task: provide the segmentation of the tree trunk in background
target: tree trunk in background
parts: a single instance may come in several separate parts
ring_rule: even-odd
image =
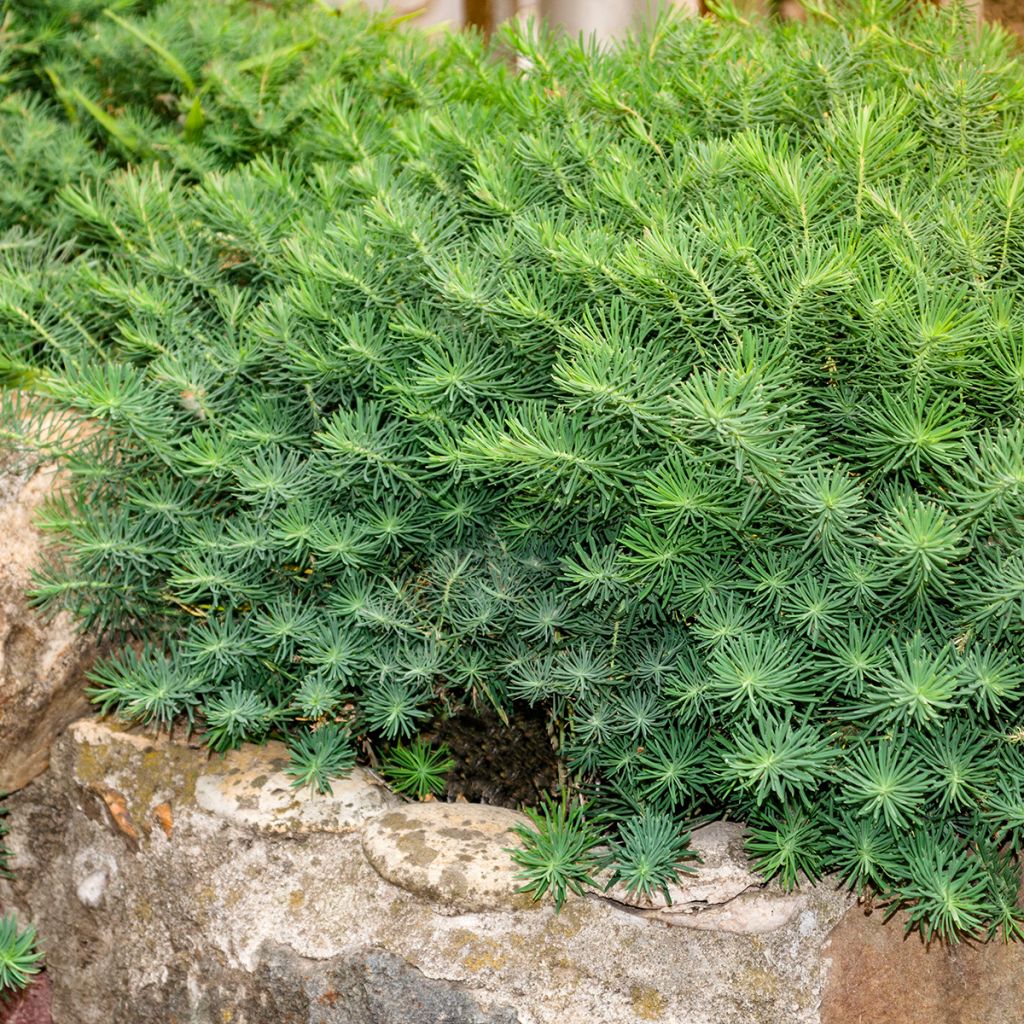
[[[520,5],[513,0],[464,0],[465,6],[465,20],[467,24],[474,25],[488,32],[504,21],[515,16]]]

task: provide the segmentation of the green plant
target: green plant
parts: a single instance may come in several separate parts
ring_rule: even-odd
[[[41,969],[42,955],[38,948],[35,930],[30,925],[20,929],[14,913],[0,917],[0,1006],[8,998],[26,987],[31,982],[31,977]],[[11,851],[0,844],[0,878],[13,878],[10,867]],[[6,807],[0,805],[0,841],[8,833],[8,829],[1,820],[9,813]],[[1,798],[7,794],[0,794]]]
[[[35,931],[30,925],[20,929],[14,914],[0,917],[0,997],[8,996],[27,987],[33,977],[40,969],[42,956],[37,947]]]
[[[538,810],[527,810],[534,827],[521,824],[512,827],[522,842],[508,851],[522,870],[516,875],[526,883],[518,889],[538,900],[550,891],[557,909],[561,909],[569,892],[582,896],[588,887],[600,887],[593,874],[603,863],[594,852],[600,841],[599,836],[587,822],[582,805],[547,797]]]
[[[1008,897],[1024,842],[1024,309],[1024,73],[1001,29],[973,26],[959,10],[870,0],[812,12],[799,27],[670,15],[608,52],[513,24],[488,43],[472,33],[427,39],[360,11],[174,0],[119,4],[113,19],[82,0],[14,1],[0,71],[0,167],[15,185],[0,207],[0,371],[9,385],[0,422],[7,443],[67,463],[70,491],[42,514],[55,546],[34,587],[37,602],[114,636],[145,638],[95,669],[90,692],[100,708],[158,728],[183,719],[219,750],[273,736],[288,739],[298,780],[321,786],[352,763],[339,724],[363,745],[408,745],[433,717],[470,706],[513,717],[525,704],[543,707],[560,742],[573,809],[545,806],[527,850],[530,892],[564,894],[588,882],[599,842],[620,846],[622,877],[657,892],[676,864],[652,822],[726,814],[749,822],[751,855],[787,886],[829,871],[909,912],[911,925],[940,938],[1020,934],[1021,912]]]
[[[299,787],[304,785],[315,786],[320,793],[330,794],[332,790],[330,779],[344,776],[350,773],[355,764],[356,754],[347,730],[333,722],[326,722],[309,731],[293,734],[289,742],[290,764],[287,773],[293,777],[293,786]]]
[[[620,824],[618,838],[612,841],[610,848],[610,860],[613,869],[606,888],[622,883],[628,894],[651,899],[659,891],[671,905],[670,883],[677,881],[680,872],[691,872],[695,869],[683,862],[688,859],[693,859],[697,856],[689,850],[689,833],[681,832],[676,821],[668,815],[648,814],[628,819]]]
[[[963,858],[958,838],[944,829],[920,829],[910,839],[906,854],[910,869],[909,880],[893,907],[906,905],[909,922],[920,926],[926,941],[937,935],[944,938],[953,938],[958,935],[977,933],[991,917],[987,909],[989,903],[988,880],[983,862],[979,857]]]
[[[444,744],[435,749],[418,738],[407,745],[399,744],[390,750],[381,765],[382,772],[395,790],[421,800],[430,795],[440,794],[445,788],[446,777],[455,764]]]
[[[788,806],[780,814],[774,814],[769,817],[758,813],[753,819],[748,830],[746,848],[752,859],[754,866],[768,878],[778,877],[782,887],[788,891],[794,888],[803,877],[813,882],[821,878],[826,858],[825,838],[822,827],[804,811]]]

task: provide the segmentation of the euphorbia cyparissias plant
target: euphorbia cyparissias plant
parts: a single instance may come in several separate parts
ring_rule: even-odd
[[[548,877],[542,841],[523,854],[527,881],[562,894],[590,873],[597,836],[620,861],[612,874],[652,896],[680,869],[689,823],[707,813],[748,820],[755,861],[787,885],[831,871],[903,907],[927,935],[1019,935],[1015,857],[1024,838],[1024,308],[1024,73],[1005,34],[952,10],[875,2],[811,11],[800,26],[666,15],[616,48],[602,48],[511,23],[488,42],[471,34],[427,38],[363,12],[166,0],[65,17],[71,0],[13,1],[3,72],[0,318],[8,398],[6,436],[67,460],[73,487],[43,517],[56,545],[35,592],[45,606],[72,608],[86,626],[146,639],[95,669],[91,692],[100,709],[161,727],[185,719],[219,749],[275,735],[289,736],[296,779],[323,787],[354,762],[353,738],[389,749],[451,709],[544,707],[560,737],[571,792],[557,830],[584,860]]]

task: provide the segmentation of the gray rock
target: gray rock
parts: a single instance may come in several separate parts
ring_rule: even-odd
[[[296,1004],[300,1011],[299,1020],[309,1020],[324,1024],[519,1024],[519,1016],[509,1007],[484,1012],[460,987],[428,978],[400,958],[379,949],[314,963],[299,957],[290,948],[268,944],[262,951],[261,959],[274,979],[275,992]]]
[[[321,827],[297,818],[286,831],[270,831],[209,802],[206,779],[222,774],[225,762],[183,742],[155,739],[93,720],[74,724],[55,744],[50,772],[11,798],[11,840],[18,872],[13,882],[0,882],[0,906],[12,906],[35,921],[47,952],[55,1024],[477,1024],[817,1024],[825,965],[821,944],[851,901],[824,887],[802,893],[800,909],[771,931],[742,935],[715,927],[675,928],[597,894],[571,899],[557,915],[548,901],[522,910],[509,906],[507,884],[494,885],[494,902],[457,911],[449,891],[385,879],[363,850],[374,850],[370,835],[393,842],[412,832],[392,815],[419,822],[435,859],[455,857],[458,870],[475,871],[509,843],[508,825],[517,816],[492,808],[467,811],[467,804],[387,807],[363,826],[337,831],[329,814]],[[245,748],[249,795],[259,806],[280,767],[278,751]],[[442,846],[427,825],[472,832]],[[769,914],[781,895],[768,888],[751,889]],[[441,824],[451,813],[478,826]],[[747,866],[737,861],[729,870],[741,881]],[[377,787],[370,777],[356,780],[360,787]],[[730,908],[748,892],[718,906]]]
[[[368,860],[384,879],[408,891],[423,896],[448,913],[509,909],[527,910],[538,905],[528,896],[518,892],[523,883],[516,877],[519,870],[505,849],[518,845],[518,837],[510,830],[517,824],[530,824],[527,816],[504,808],[477,804],[428,802],[403,806],[378,817],[364,831],[363,848]]]
[[[31,569],[39,567],[44,540],[34,524],[34,515],[42,503],[59,487],[59,477],[51,467],[28,474],[9,467],[0,470],[0,753],[0,792],[18,790],[45,769],[52,740],[66,725],[87,710],[83,679],[95,656],[95,645],[78,632],[68,612],[45,619],[29,605],[26,592],[31,585]]]
[[[394,954],[371,948],[316,961],[303,958],[287,946],[268,941],[260,948],[252,971],[226,965],[221,957],[207,953],[194,960],[178,957],[158,979],[138,992],[122,992],[113,999],[114,1021],[125,1024],[164,1024],[201,1022],[205,1024],[342,1024],[519,1024],[519,1018],[511,1007],[484,1011],[468,993],[455,986],[428,978]]]
[[[262,748],[246,747],[216,759],[196,781],[195,794],[197,806],[218,817],[268,833],[295,833],[307,831],[334,832],[352,831],[387,808],[401,803],[397,797],[363,768],[357,767],[348,778],[332,780],[332,794],[322,794],[308,786],[298,790],[284,771],[288,763],[287,749],[282,743],[272,742]]]

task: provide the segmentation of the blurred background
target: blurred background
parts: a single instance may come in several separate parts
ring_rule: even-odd
[[[623,33],[639,20],[650,16],[658,7],[658,0],[390,0],[369,0],[376,7],[388,6],[403,12],[421,11],[417,23],[421,25],[446,23],[454,25],[473,24],[488,30],[502,21],[515,16],[524,17],[541,15],[561,25],[574,34],[581,31],[588,35],[592,33],[603,39],[611,39]],[[698,14],[700,0],[677,0],[674,4]]]
[[[488,30],[507,18],[541,15],[572,33],[594,34],[601,40],[612,40],[658,10],[658,0],[390,0],[367,0],[371,5],[378,8],[386,6],[401,13],[420,12],[416,23],[423,26],[446,24],[453,25],[472,24]],[[997,21],[1014,31],[1024,32],[1024,0],[972,0],[971,5],[986,19]],[[801,10],[797,0],[754,0],[753,6],[785,18],[800,18]],[[696,14],[705,14],[704,0],[672,0],[672,5]]]

